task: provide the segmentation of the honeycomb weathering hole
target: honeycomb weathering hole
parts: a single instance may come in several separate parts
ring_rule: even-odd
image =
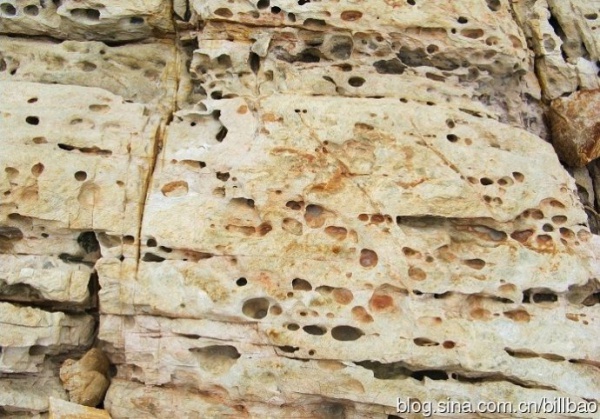
[[[303,327],[303,330],[307,333],[313,335],[320,336],[326,334],[327,330],[325,327],[317,325],[308,325]]]
[[[227,372],[236,362],[241,356],[236,347],[231,345],[213,345],[200,348],[190,348],[189,351],[194,354],[200,367],[214,374],[219,374]]]
[[[175,181],[165,184],[161,189],[162,194],[167,197],[176,197],[183,196],[187,194],[189,189],[187,181]]]
[[[378,262],[378,258],[377,254],[373,250],[367,249],[362,249],[360,255],[360,260],[359,258],[360,265],[366,268],[372,268],[376,266]]]
[[[242,310],[243,314],[250,318],[257,319],[262,319],[266,317],[268,313],[268,310],[270,305],[269,301],[265,298],[259,298],[251,298],[243,303]]]
[[[347,326],[336,326],[331,330],[331,334],[334,339],[340,341],[354,341],[358,339],[364,335],[363,331],[357,328],[351,326]]]
[[[292,280],[292,286],[294,290],[309,291],[313,290],[312,289],[312,285],[307,281],[303,279],[299,278],[296,278]]]

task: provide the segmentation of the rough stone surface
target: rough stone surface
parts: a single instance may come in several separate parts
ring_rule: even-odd
[[[582,167],[600,156],[600,90],[579,91],[567,98],[554,99],[549,113],[553,139],[553,143],[560,158],[569,166]]]
[[[66,390],[69,392],[69,397],[72,402],[86,406],[96,406],[102,401],[110,383],[108,376],[110,364],[109,360],[103,352],[97,348],[93,348],[84,355],[81,359],[77,361],[69,359],[64,362],[60,370],[60,377]]]
[[[110,415],[105,410],[97,409],[65,401],[61,399],[50,398],[50,404],[49,419],[110,419]]]
[[[562,396],[578,403],[600,401],[600,273],[598,223],[600,170],[594,158],[599,49],[597,1],[508,0],[375,0],[367,2],[174,0],[170,1],[0,0],[0,79],[0,417],[214,418],[218,417],[353,418],[422,417],[396,412],[397,400],[535,402]],[[467,417],[499,417],[481,413]]]

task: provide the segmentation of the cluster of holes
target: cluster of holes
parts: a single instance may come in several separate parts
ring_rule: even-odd
[[[538,353],[531,350],[523,349],[513,349],[505,346],[504,350],[508,355],[515,358],[524,359],[541,358],[553,362],[561,362],[568,361],[569,363],[591,365],[597,367],[600,365],[597,361],[580,359],[568,359],[561,355],[550,353]]]
[[[568,217],[560,212],[565,209],[565,205],[556,199],[548,198],[541,202],[541,208],[527,209],[517,217],[518,226],[516,230],[511,234],[511,238],[527,246],[533,246],[533,248],[542,251],[553,250],[558,242],[562,243],[565,247],[573,244],[576,246],[580,245],[581,241],[588,241],[591,235],[586,228],[580,228],[577,232],[563,225],[568,221]]]
[[[76,8],[69,11],[72,17],[83,21],[90,22],[96,22],[100,20],[100,11],[96,9],[90,8]]]
[[[329,331],[333,339],[340,341],[354,341],[359,339],[366,334],[360,329],[352,326],[344,325],[339,326],[335,326]],[[302,327],[302,329],[305,333],[316,336],[322,336],[327,334],[328,330],[325,326],[317,325],[307,325]],[[300,329],[299,325],[295,323],[290,323],[285,327],[291,331],[296,331]]]
[[[384,223],[389,223],[389,224],[393,223],[393,219],[390,215],[384,214],[370,214],[372,215],[362,213],[358,215],[358,219],[363,222],[370,222],[370,224],[375,224],[375,225]]]

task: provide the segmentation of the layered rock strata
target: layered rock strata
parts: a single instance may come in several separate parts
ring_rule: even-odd
[[[46,1],[1,0],[0,5],[0,289],[0,414],[11,417],[84,415],[115,418],[212,417],[410,418],[397,412],[397,400],[534,402],[561,396],[582,403],[600,399],[598,241],[595,224],[597,164],[566,172],[553,147],[578,151],[577,144],[563,143],[546,119],[550,105],[575,100],[598,88],[596,20],[600,11],[594,2],[471,0],[447,3],[423,0],[326,3],[306,1]],[[112,366],[94,370],[111,381],[104,400],[87,395],[89,355],[77,364],[66,359],[79,359],[91,346],[105,351]],[[72,406],[65,401],[101,406],[105,413]],[[560,153],[563,163],[576,164]]]

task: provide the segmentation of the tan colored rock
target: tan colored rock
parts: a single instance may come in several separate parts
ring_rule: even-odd
[[[600,156],[600,89],[576,92],[571,97],[555,99],[552,103],[549,114],[554,146],[561,159],[570,166],[582,167]]]
[[[152,418],[184,417],[387,418],[424,416],[397,412],[398,397],[407,400],[532,402],[561,397],[579,403],[600,401],[598,305],[600,301],[600,237],[590,234],[587,217],[594,212],[596,164],[573,171],[574,180],[560,165],[544,120],[545,102],[555,98],[555,109],[598,88],[598,5],[589,0],[463,0],[457,3],[422,0],[374,0],[369,2],[174,0],[61,0],[33,3],[20,0],[0,0],[0,66],[0,416]],[[583,133],[574,121],[563,130]],[[106,412],[85,408],[103,402]],[[93,344],[98,347],[76,361]],[[515,411],[502,417],[524,417]],[[482,413],[468,417],[498,417]]]
[[[97,409],[68,402],[62,399],[50,398],[50,414],[49,419],[110,419],[110,415],[105,410]]]
[[[60,370],[60,378],[63,383],[65,389],[68,391],[70,400],[75,403],[86,406],[95,407],[102,401],[110,383],[108,376],[108,371],[110,366],[110,362],[104,353],[96,347],[89,351],[78,361],[71,359],[66,360],[63,364]]]
[[[31,35],[44,35],[62,39],[119,41],[144,39],[155,34],[165,34],[173,30],[170,14],[171,10],[171,3],[159,0],[104,0],[100,1],[76,0],[46,1],[34,4],[25,0],[6,0],[1,4],[0,13],[0,33]]]
[[[528,39],[537,58],[537,71],[545,98],[552,100],[580,89],[600,89],[597,63],[600,58],[600,43],[598,33],[598,8],[595,1],[555,0],[521,0],[510,2],[515,14]]]
[[[0,80],[9,81],[21,81],[73,85],[102,88],[126,100],[156,106],[164,112],[169,112],[177,81],[176,69],[179,64],[177,59],[174,45],[166,40],[149,43],[111,46],[100,42],[65,41],[59,44],[41,40],[0,37]]]

